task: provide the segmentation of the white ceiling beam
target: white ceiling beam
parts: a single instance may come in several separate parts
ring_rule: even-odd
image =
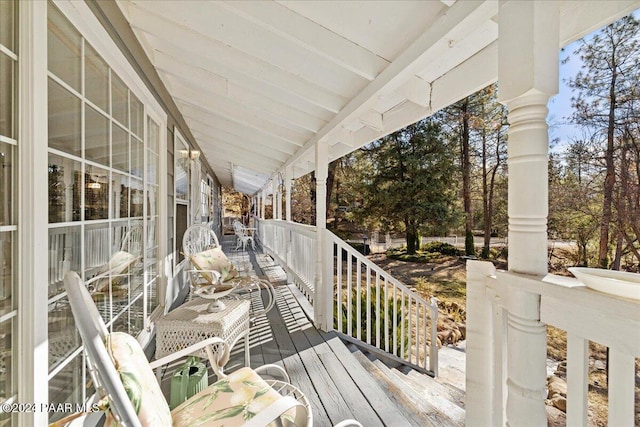
[[[278,148],[270,145],[262,140],[255,138],[250,139],[240,138],[235,135],[210,125],[206,123],[189,117],[189,127],[212,136],[212,140],[211,144],[217,143],[219,141],[226,143],[238,145],[245,147],[250,146],[255,151],[261,153],[268,153],[269,156],[284,162],[292,153],[279,150]]]
[[[411,76],[403,85],[398,88],[397,92],[410,101],[422,107],[429,107],[431,87],[430,83],[416,76]]]
[[[371,105],[383,91],[395,90],[405,82],[409,77],[418,73],[428,55],[430,48],[449,33],[464,25],[471,28],[489,19],[497,13],[498,7],[498,1],[470,1],[457,2],[437,18],[434,23],[373,81],[355,97],[319,132],[310,140],[294,155],[289,163],[295,162],[298,156],[311,149],[319,140],[335,130],[343,123],[350,121],[369,109]]]
[[[336,114],[346,103],[346,98],[338,94],[332,93],[283,69],[278,68],[271,64],[259,60],[210,38],[192,31],[169,20],[158,14],[131,7],[131,25],[136,33],[146,33],[150,44],[156,50],[177,58],[186,57],[189,61],[226,78],[231,81],[238,80],[243,85],[271,88],[274,92],[285,92],[304,101]],[[154,38],[162,42],[153,41]]]
[[[147,2],[143,1],[135,4],[131,10],[132,16],[138,8],[140,13],[160,13],[175,24],[187,29],[193,33],[198,33],[274,66],[287,71],[307,81],[314,82],[324,89],[334,93],[355,93],[366,84],[367,80],[318,56],[311,56],[308,51],[270,31],[257,27],[245,19],[214,2],[207,3],[207,7],[188,7],[182,2]]]
[[[248,145],[233,139],[229,139],[218,133],[213,132],[209,129],[193,126],[191,129],[202,137],[201,143],[208,147],[232,150],[237,148],[242,155],[249,155],[261,159],[266,159],[278,164],[282,164],[288,159],[287,155],[280,153],[276,151],[263,148],[258,148],[253,145]]]
[[[259,172],[270,174],[273,170],[278,168],[283,163],[270,159],[262,158],[258,158],[252,155],[254,154],[241,149],[214,147],[202,151],[206,155],[207,159],[216,157],[223,161],[232,162],[239,165],[250,168]],[[194,137],[201,139],[206,140],[206,136],[198,134],[197,137],[194,132]],[[248,155],[241,155],[244,153]]]
[[[309,139],[312,133],[307,131],[295,130],[278,123],[271,119],[266,119],[250,109],[246,110],[236,105],[233,105],[221,99],[210,98],[206,99],[200,99],[194,91],[178,83],[173,85],[174,89],[172,93],[175,100],[198,107],[214,115],[218,115],[248,126],[264,130],[264,132],[277,136],[295,145],[302,145],[303,142]]]
[[[311,53],[319,56],[370,81],[374,79],[388,64],[386,60],[343,37],[297,13],[275,2],[250,2],[235,1],[221,3],[226,7],[250,21],[254,24],[264,28],[302,47]]]
[[[366,126],[371,128],[378,132],[384,132],[383,115],[375,111],[371,110],[359,116],[360,122]]]
[[[260,129],[250,128],[242,124],[224,117],[213,115],[209,112],[196,106],[182,104],[180,108],[184,115],[185,119],[192,120],[197,123],[205,123],[212,128],[226,132],[241,140],[249,142],[260,141],[270,148],[292,155],[300,146],[287,141],[281,138],[265,132]]]
[[[266,115],[278,117],[279,121],[288,123],[298,128],[312,132],[317,132],[326,122],[282,103],[273,101],[242,87],[229,83],[224,79],[201,68],[191,66],[178,61],[168,61],[164,58],[158,64],[157,69],[162,73],[170,75],[173,81],[179,81],[184,85],[201,91],[203,98],[208,96],[229,99],[229,102],[239,104],[251,109],[261,109]]]

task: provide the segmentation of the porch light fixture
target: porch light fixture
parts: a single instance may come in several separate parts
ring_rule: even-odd
[[[190,153],[190,159],[195,161],[199,159],[200,155],[200,151],[196,150],[191,150]]]
[[[88,183],[87,187],[91,189],[99,189],[101,188],[101,184],[98,182],[90,182],[92,183]]]

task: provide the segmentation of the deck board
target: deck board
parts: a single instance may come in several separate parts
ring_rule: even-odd
[[[282,275],[270,273],[267,277],[260,267],[268,264],[261,253],[259,261],[253,252],[233,251],[230,236],[225,236],[222,240],[224,251],[234,263],[238,262],[246,267],[249,261],[254,269],[253,273],[262,278],[270,277],[276,290],[276,304],[270,312],[256,319],[250,332],[250,344],[251,366],[255,368],[264,364],[273,363],[283,367],[289,375],[293,384],[301,389],[310,400],[313,412],[314,426],[331,426],[344,419],[351,418],[358,420],[367,427],[416,425],[406,417],[380,386],[359,363],[336,334],[319,331],[313,325],[298,302],[296,289],[282,281]],[[225,368],[225,372],[232,372],[244,365],[244,345],[240,341],[232,351],[230,360]]]

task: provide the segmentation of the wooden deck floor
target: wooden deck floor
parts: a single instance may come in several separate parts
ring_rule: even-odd
[[[231,248],[229,236],[225,236],[222,247],[234,263],[251,261],[257,275],[270,278],[276,289],[276,305],[269,313],[257,319],[251,329],[250,338],[251,367],[257,367],[271,362],[284,368],[290,376],[292,384],[300,388],[308,397],[312,406],[314,426],[330,426],[348,418],[358,419],[366,427],[385,426],[405,426],[416,425],[410,416],[406,416],[397,404],[390,399],[382,388],[357,360],[339,337],[333,333],[327,333],[317,330],[305,314],[296,298],[299,293],[295,287],[286,284],[281,269],[269,264],[269,258],[258,251],[236,252]],[[225,369],[229,373],[244,365],[243,343],[239,342],[232,352],[232,356]],[[162,387],[167,388],[166,377]]]

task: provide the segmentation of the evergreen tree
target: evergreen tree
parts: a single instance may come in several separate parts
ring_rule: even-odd
[[[616,181],[614,158],[619,139],[634,115],[629,113],[638,99],[637,85],[640,80],[640,24],[634,17],[628,16],[609,25],[589,39],[583,39],[580,45],[575,52],[583,63],[581,71],[567,83],[577,94],[572,100],[575,111],[572,117],[575,123],[583,125],[599,132],[607,140],[604,152],[604,161],[605,177],[603,187],[602,214],[600,224],[600,236],[598,256],[598,264],[602,267],[609,268],[609,258],[610,227],[614,220],[613,204]]]
[[[406,233],[407,252],[413,254],[419,247],[419,236],[421,231],[437,233],[447,229],[450,224],[452,216],[452,207],[455,199],[454,172],[454,151],[451,144],[441,138],[439,126],[432,119],[425,119],[374,142],[363,150],[364,155],[370,166],[362,187],[362,201],[361,214],[371,217],[377,217],[388,224],[401,224]]]

